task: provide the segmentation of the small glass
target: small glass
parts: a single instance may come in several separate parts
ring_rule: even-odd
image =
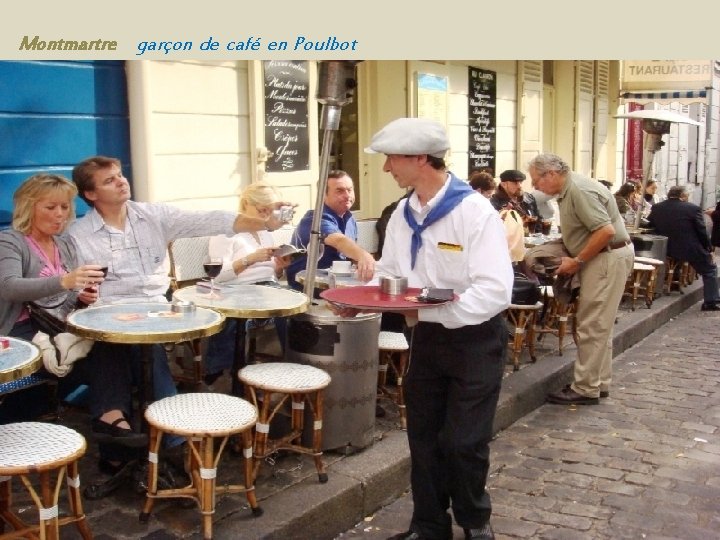
[[[107,275],[109,267],[107,263],[94,263],[101,267],[99,269],[103,274],[104,279]],[[95,292],[95,286],[99,283],[94,281],[90,281],[84,289],[85,292]]]
[[[82,290],[83,292],[90,293],[99,292],[98,285],[99,283],[95,281],[88,281],[86,285]],[[101,267],[99,269],[103,274],[104,279],[107,275],[108,271],[108,267],[107,263],[94,263]],[[78,299],[75,304],[76,309],[80,309],[88,307],[87,304],[83,303]]]
[[[217,299],[221,297],[215,292],[214,284],[214,280],[219,274],[222,268],[222,259],[218,258],[205,257],[203,264],[204,270],[206,274],[210,279],[210,293],[206,295],[206,298],[213,299]]]
[[[541,224],[542,226],[542,231],[541,229],[542,234],[546,236],[550,235],[551,231],[552,224],[552,220],[542,220]]]

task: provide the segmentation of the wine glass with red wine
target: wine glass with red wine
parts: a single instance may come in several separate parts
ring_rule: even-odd
[[[222,268],[222,259],[217,258],[205,257],[203,264],[204,270],[207,275],[210,279],[210,292],[207,296],[207,298],[221,298],[215,291],[214,284],[214,280],[219,274]]]
[[[84,288],[85,292],[94,292],[98,282],[92,281]],[[103,274],[104,279],[107,275],[109,267],[107,263],[96,263],[101,266],[99,269]]]
[[[89,281],[83,289],[84,292],[89,293],[93,293],[100,290],[98,287],[99,283],[95,281]],[[107,277],[108,269],[109,267],[107,263],[96,263],[100,266],[99,270],[103,273],[103,278]],[[89,306],[78,299],[75,304],[76,309],[81,309]]]

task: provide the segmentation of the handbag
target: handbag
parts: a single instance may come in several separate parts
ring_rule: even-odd
[[[521,305],[534,305],[541,299],[541,291],[539,285],[524,274],[516,271],[514,274],[514,278],[511,301],[512,304]]]
[[[30,319],[36,327],[39,330],[53,337],[60,333],[67,332],[67,326],[65,321],[60,319],[54,315],[45,307],[39,305],[34,302],[27,302],[26,306],[28,309]],[[50,306],[54,308],[59,306]]]

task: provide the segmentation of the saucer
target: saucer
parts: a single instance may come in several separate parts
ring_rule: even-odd
[[[337,271],[329,270],[329,274],[340,277],[351,277],[355,274],[355,270],[345,271]]]

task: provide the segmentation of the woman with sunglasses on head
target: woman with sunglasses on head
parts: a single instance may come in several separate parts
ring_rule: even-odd
[[[256,232],[241,232],[231,237],[220,235],[211,238],[208,247],[208,257],[221,259],[223,264],[215,283],[236,284],[254,284],[278,286],[278,279],[290,262],[289,256],[276,258],[273,254],[278,247],[270,231],[258,231]],[[247,321],[243,319],[228,319],[225,326],[221,332],[210,337],[207,351],[204,358],[206,374],[203,382],[210,387],[227,370],[231,369],[237,353],[243,355],[244,351],[235,351],[235,344],[238,337],[244,342],[245,325]],[[256,182],[244,189],[240,198],[240,212],[247,217],[267,219],[273,211],[277,202],[282,200],[280,193],[273,185],[263,182]],[[278,317],[274,321],[281,346],[284,350],[286,319]],[[241,390],[233,369],[233,386],[236,393]],[[243,359],[239,364],[245,364]]]

